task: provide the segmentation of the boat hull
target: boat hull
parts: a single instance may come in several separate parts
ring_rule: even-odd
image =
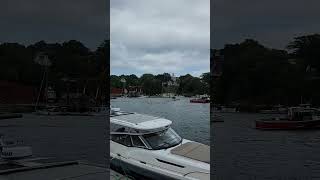
[[[117,158],[112,158],[110,162],[110,168],[113,170],[122,174],[125,174],[136,179],[147,180],[151,179],[156,180],[161,180],[165,179],[172,180],[177,180],[177,178],[174,178],[164,174],[165,173],[161,173],[148,169],[144,168],[138,165],[135,165],[119,159]]]
[[[286,119],[282,119],[278,120],[273,119],[271,120],[257,120],[255,123],[256,129],[273,130],[282,130],[301,129],[307,129],[320,128],[320,120],[316,120],[298,121],[294,121]]]

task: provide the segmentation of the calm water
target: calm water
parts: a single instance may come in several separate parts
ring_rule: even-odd
[[[24,118],[14,119],[0,120],[0,133],[4,133],[7,138],[13,138],[17,140],[22,140],[24,145],[32,146],[34,155],[41,157],[51,157],[63,160],[81,160],[103,165],[106,165],[106,162],[109,158],[109,143],[107,134],[109,133],[107,126],[107,121],[106,117],[64,116],[41,116],[30,114],[24,114]]]
[[[202,104],[190,103],[188,98],[178,98],[181,99],[175,101],[169,98],[118,98],[114,100],[111,100],[111,106],[121,108],[121,110],[146,114],[162,117],[172,120],[173,124],[172,127],[178,134],[184,138],[210,145],[210,117],[209,104]]]
[[[234,113],[229,114],[219,114],[224,117],[225,123],[212,123],[213,131],[211,131],[213,139],[213,162],[212,173],[215,174],[215,179],[246,180],[299,180],[320,179],[320,130],[280,131],[263,131],[254,129],[254,120],[259,118],[270,117],[270,115]]]

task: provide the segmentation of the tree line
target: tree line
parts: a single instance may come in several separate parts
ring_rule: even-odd
[[[171,74],[165,73],[156,75],[150,74],[144,74],[140,77],[133,75],[123,75],[119,76],[113,75],[109,76],[110,71],[109,67],[110,55],[110,44],[109,40],[104,40],[95,50],[91,50],[78,40],[72,40],[59,43],[48,43],[43,40],[27,46],[17,43],[0,43],[0,80],[11,81],[17,82],[21,84],[29,85],[39,89],[44,71],[42,66],[35,62],[35,59],[40,52],[47,54],[52,64],[49,68],[48,77],[48,84],[56,91],[58,96],[65,92],[70,88],[81,93],[85,90],[85,93],[90,96],[96,96],[98,88],[100,94],[108,91],[107,85],[110,79],[110,87],[120,88],[124,85],[120,82],[121,77],[126,79],[126,86],[142,86],[144,92],[148,95],[155,95],[165,91],[180,94],[188,95],[205,94],[209,94],[210,73],[205,73],[200,77],[194,77],[189,74],[177,78],[179,86],[175,87],[166,84],[171,78]],[[69,82],[75,87],[68,87]]]
[[[222,75],[219,77],[212,77],[212,86],[211,91],[215,103],[222,104],[275,104],[296,105],[300,103],[311,103],[315,105],[320,105],[320,35],[317,34],[295,37],[288,45],[286,49],[273,49],[265,47],[256,40],[248,39],[240,43],[234,44],[226,44],[224,48],[219,50],[224,57],[222,65]],[[214,64],[215,59],[212,59]]]
[[[72,40],[61,43],[48,43],[43,40],[27,46],[17,43],[0,43],[0,80],[10,81],[19,82],[17,83],[38,87],[40,85],[44,71],[43,67],[34,61],[38,53],[46,53],[52,63],[52,64],[49,68],[48,79],[50,87],[51,86],[59,93],[66,92],[66,79],[77,81],[73,84],[78,84],[76,88],[86,88],[86,93],[94,96],[96,92],[97,87],[101,89],[106,89],[107,79],[109,72],[108,59],[110,55],[109,44],[109,40],[104,40],[95,50],[91,50],[82,43],[75,40]]]
[[[203,73],[200,77],[195,77],[189,74],[183,75],[177,78],[177,82],[176,86],[169,84],[170,80],[173,84],[171,75],[168,73],[159,74],[155,75],[151,74],[144,74],[139,77],[133,74],[129,75],[110,75],[110,82],[111,88],[123,88],[123,86],[127,87],[132,86],[140,86],[142,89],[144,94],[149,95],[158,95],[162,93],[169,93],[167,92],[174,93],[180,95],[191,96],[196,95],[209,94],[210,74],[208,71],[207,73]],[[120,79],[126,79],[125,85]]]

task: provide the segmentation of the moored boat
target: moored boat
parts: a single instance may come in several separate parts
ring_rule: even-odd
[[[132,176],[136,179],[180,179],[185,180],[189,179],[196,180],[196,179],[205,180],[210,179],[210,147],[206,145],[196,142],[181,138],[171,127],[172,121],[162,118],[146,115],[134,113],[130,113],[119,111],[116,113],[111,114],[110,122],[111,128],[110,153],[111,163],[110,168],[119,172],[123,172],[128,175]]]
[[[218,106],[214,106],[216,107],[213,107],[213,112],[222,113],[234,113],[238,112],[237,108],[235,107]]]
[[[202,98],[191,99],[190,102],[191,103],[210,103],[210,99],[206,97],[202,97]]]
[[[314,108],[296,107],[292,107],[288,109],[288,112],[287,117],[279,118],[272,118],[268,119],[256,120],[255,123],[257,129],[274,130],[280,130],[301,129],[320,128],[320,113],[319,109]]]

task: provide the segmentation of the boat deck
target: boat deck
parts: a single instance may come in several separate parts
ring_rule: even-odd
[[[171,150],[171,153],[177,155],[186,157],[192,159],[200,161],[207,163],[210,163],[210,147],[206,145],[200,143],[194,142],[188,142],[184,144]]]

